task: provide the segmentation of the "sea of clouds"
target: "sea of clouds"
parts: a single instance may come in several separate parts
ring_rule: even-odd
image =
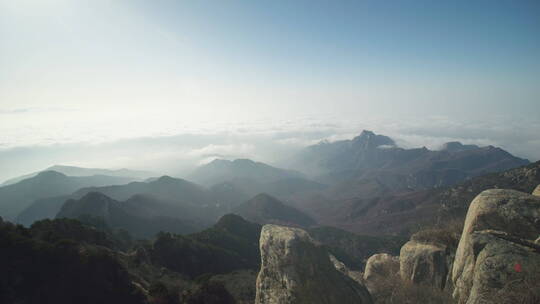
[[[341,119],[337,117],[299,117],[292,119],[261,119],[246,121],[214,121],[191,123],[169,119],[151,119],[138,121],[117,119],[79,123],[75,121],[65,120],[32,124],[31,115],[39,115],[48,109],[30,110],[0,113],[4,122],[12,120],[13,124],[8,123],[0,125],[0,181],[20,175],[40,170],[55,164],[103,168],[127,168],[153,171],[158,175],[165,174],[182,177],[187,175],[197,166],[218,158],[230,159],[247,158],[279,166],[301,149],[324,140],[331,141],[351,139],[365,129],[392,137],[399,146],[407,148],[424,146],[435,151],[448,141],[459,141],[465,144],[491,145],[500,147],[517,156],[536,161],[540,159],[540,121],[526,121],[502,117],[467,121],[442,116],[386,118],[360,117],[356,119]],[[24,123],[15,123],[18,118],[24,118]]]

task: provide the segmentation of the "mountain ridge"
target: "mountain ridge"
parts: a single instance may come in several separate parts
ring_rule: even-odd
[[[73,166],[59,165],[53,165],[43,170],[20,176],[9,179],[0,184],[0,187],[10,185],[35,176],[42,172],[49,171],[53,171],[61,173],[68,176],[86,176],[101,175],[130,178],[134,180],[137,179],[142,179],[150,177],[152,174],[151,172],[134,170],[130,170],[125,168],[113,170],[114,169],[86,168]]]
[[[261,193],[242,204],[233,210],[233,213],[237,214],[249,221],[255,222],[260,224],[277,223],[284,225],[290,225],[304,227],[314,225],[316,222],[309,216],[295,208],[287,205],[275,198],[265,193]]]
[[[33,204],[35,200],[67,195],[81,188],[91,186],[99,186],[115,184],[123,184],[132,181],[132,179],[123,177],[100,176],[96,175],[92,176],[75,177],[66,175],[55,171],[44,171],[35,176],[7,186],[0,187],[0,215],[9,219],[13,219],[21,212]]]

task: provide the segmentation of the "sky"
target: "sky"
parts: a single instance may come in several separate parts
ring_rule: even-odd
[[[349,138],[365,129],[392,136],[405,147],[426,146],[434,149],[449,140],[501,146],[513,154],[536,161],[540,156],[540,1],[361,1],[278,0],[274,1],[60,0],[0,0],[0,180],[37,170],[56,163],[112,168],[123,167],[178,172],[214,156],[248,157],[273,163],[305,146],[320,140]]]

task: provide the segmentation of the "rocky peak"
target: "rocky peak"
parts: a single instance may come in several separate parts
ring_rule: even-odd
[[[363,130],[359,136],[355,137],[352,141],[353,146],[358,147],[364,149],[372,149],[376,148],[380,146],[396,146],[394,141],[389,137],[382,135],[378,135],[371,131]]]
[[[265,225],[262,230],[260,240],[261,266],[256,285],[256,304],[293,304],[306,303],[317,304],[348,303],[372,303],[371,296],[365,287],[342,273],[336,269],[330,259],[327,251],[310,237],[307,232],[301,229],[272,225]]]

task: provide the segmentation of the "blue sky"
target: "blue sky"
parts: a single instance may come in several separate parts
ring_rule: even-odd
[[[540,91],[540,1],[314,1],[188,1],[98,0],[94,1],[60,0],[0,0],[0,149],[65,143],[109,141],[130,138],[182,134],[224,125],[233,126],[290,120],[298,122],[314,119],[332,124],[348,121],[370,127],[376,131],[384,125],[393,124],[392,130],[407,129],[409,124],[399,125],[399,120],[426,122],[423,133],[441,132],[441,138],[467,138],[459,135],[476,122],[488,131],[470,140],[512,147],[511,140],[525,135],[507,129],[499,133],[511,138],[507,141],[491,132],[509,121],[529,124],[533,135],[540,121],[538,110]],[[538,137],[525,136],[522,156],[540,159]],[[450,120],[455,131],[449,135],[446,128]]]

